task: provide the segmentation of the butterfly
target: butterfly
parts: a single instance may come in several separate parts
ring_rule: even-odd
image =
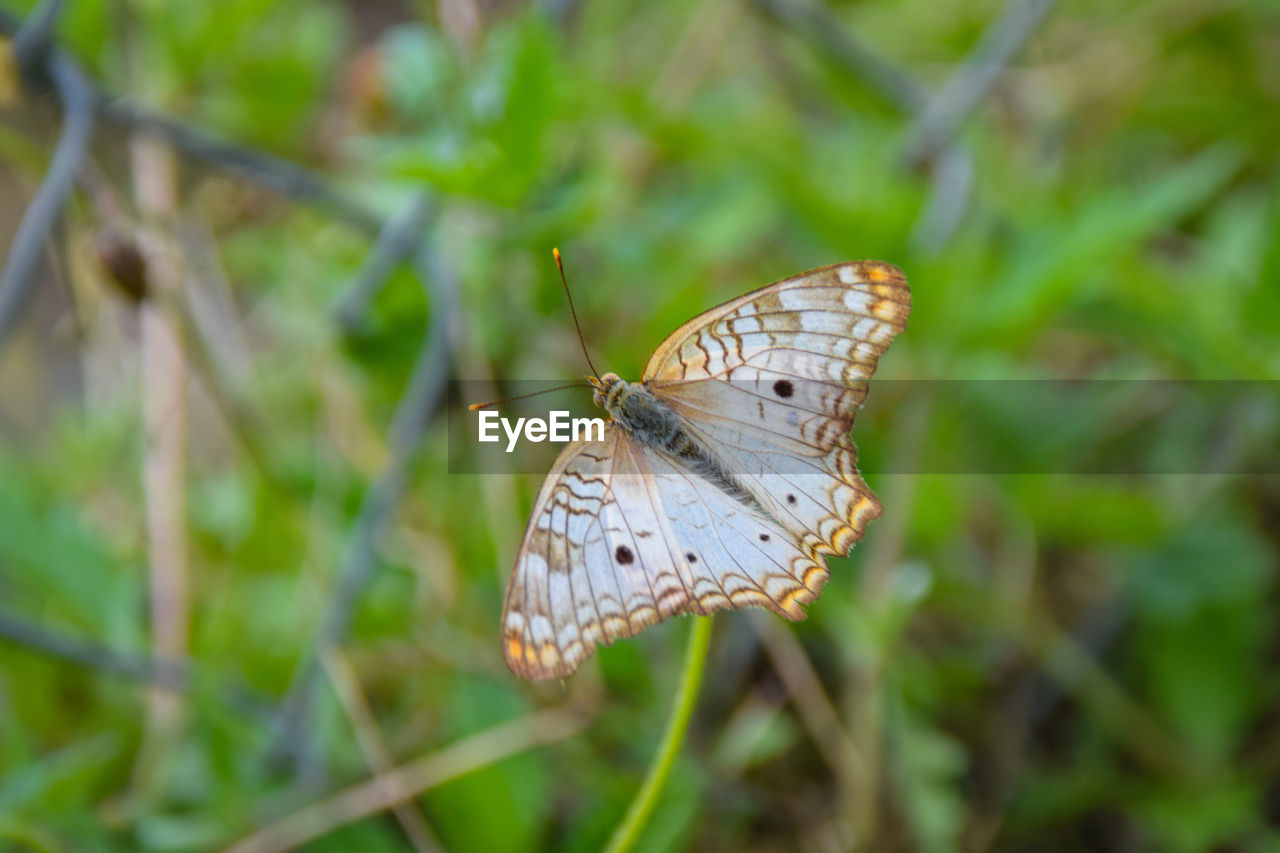
[[[906,324],[911,304],[909,286],[898,267],[875,261],[856,261],[811,270],[731,300],[686,321],[651,354],[639,382],[628,383],[612,372],[591,380],[594,402],[611,415],[602,440],[571,442],[560,451],[536,498],[507,591],[502,621],[503,651],[508,667],[519,676],[537,680],[567,677],[602,645],[635,635],[646,627],[678,614],[706,615],[721,609],[765,608],[790,621],[800,620],[829,576],[824,555],[846,555],[882,506],[858,473],[856,450],[849,434],[880,356]]]

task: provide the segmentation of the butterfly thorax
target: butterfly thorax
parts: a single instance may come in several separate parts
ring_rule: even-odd
[[[725,465],[707,445],[692,433],[686,420],[655,395],[645,383],[629,383],[613,373],[605,373],[598,383],[593,382],[595,403],[607,411],[616,425],[638,441],[669,456],[690,470],[710,480],[737,500],[754,507],[757,503],[729,474]]]

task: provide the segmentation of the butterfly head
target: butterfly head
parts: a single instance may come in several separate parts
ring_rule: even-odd
[[[588,380],[594,389],[593,400],[596,405],[610,411],[618,394],[628,384],[615,373],[609,372],[598,378],[588,376]]]

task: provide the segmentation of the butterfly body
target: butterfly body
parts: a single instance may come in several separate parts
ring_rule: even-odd
[[[750,495],[735,483],[726,466],[709,447],[698,438],[684,418],[669,407],[643,383],[629,383],[612,373],[607,373],[597,382],[593,379],[591,384],[596,385],[595,402],[607,411],[616,427],[627,432],[630,437],[706,479],[736,499],[749,505],[755,505]]]
[[[629,383],[612,373],[606,373],[599,381],[594,397],[596,403],[607,411],[615,423],[653,448],[667,452],[677,452],[688,445],[690,436],[683,419],[655,397],[643,383]]]
[[[504,655],[514,673],[536,679],[563,677],[578,667],[600,643],[609,644],[677,613],[707,614],[722,608],[762,607],[790,620],[801,619],[828,576],[825,555],[845,555],[880,511],[880,504],[860,477],[849,431],[879,356],[905,324],[911,299],[903,273],[886,263],[863,261],[823,267],[732,300],[689,320],[654,351],[639,382],[628,383],[611,372],[592,382],[595,402],[612,416],[602,442],[572,442],[562,451],[538,494],[507,594],[503,620]]]

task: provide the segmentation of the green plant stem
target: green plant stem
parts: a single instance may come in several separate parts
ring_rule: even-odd
[[[663,790],[684,739],[699,690],[708,650],[713,617],[695,617],[690,631],[682,675],[661,743],[650,765],[643,782],[621,822],[616,828],[605,849],[607,853],[623,853],[634,846],[652,813]]]

